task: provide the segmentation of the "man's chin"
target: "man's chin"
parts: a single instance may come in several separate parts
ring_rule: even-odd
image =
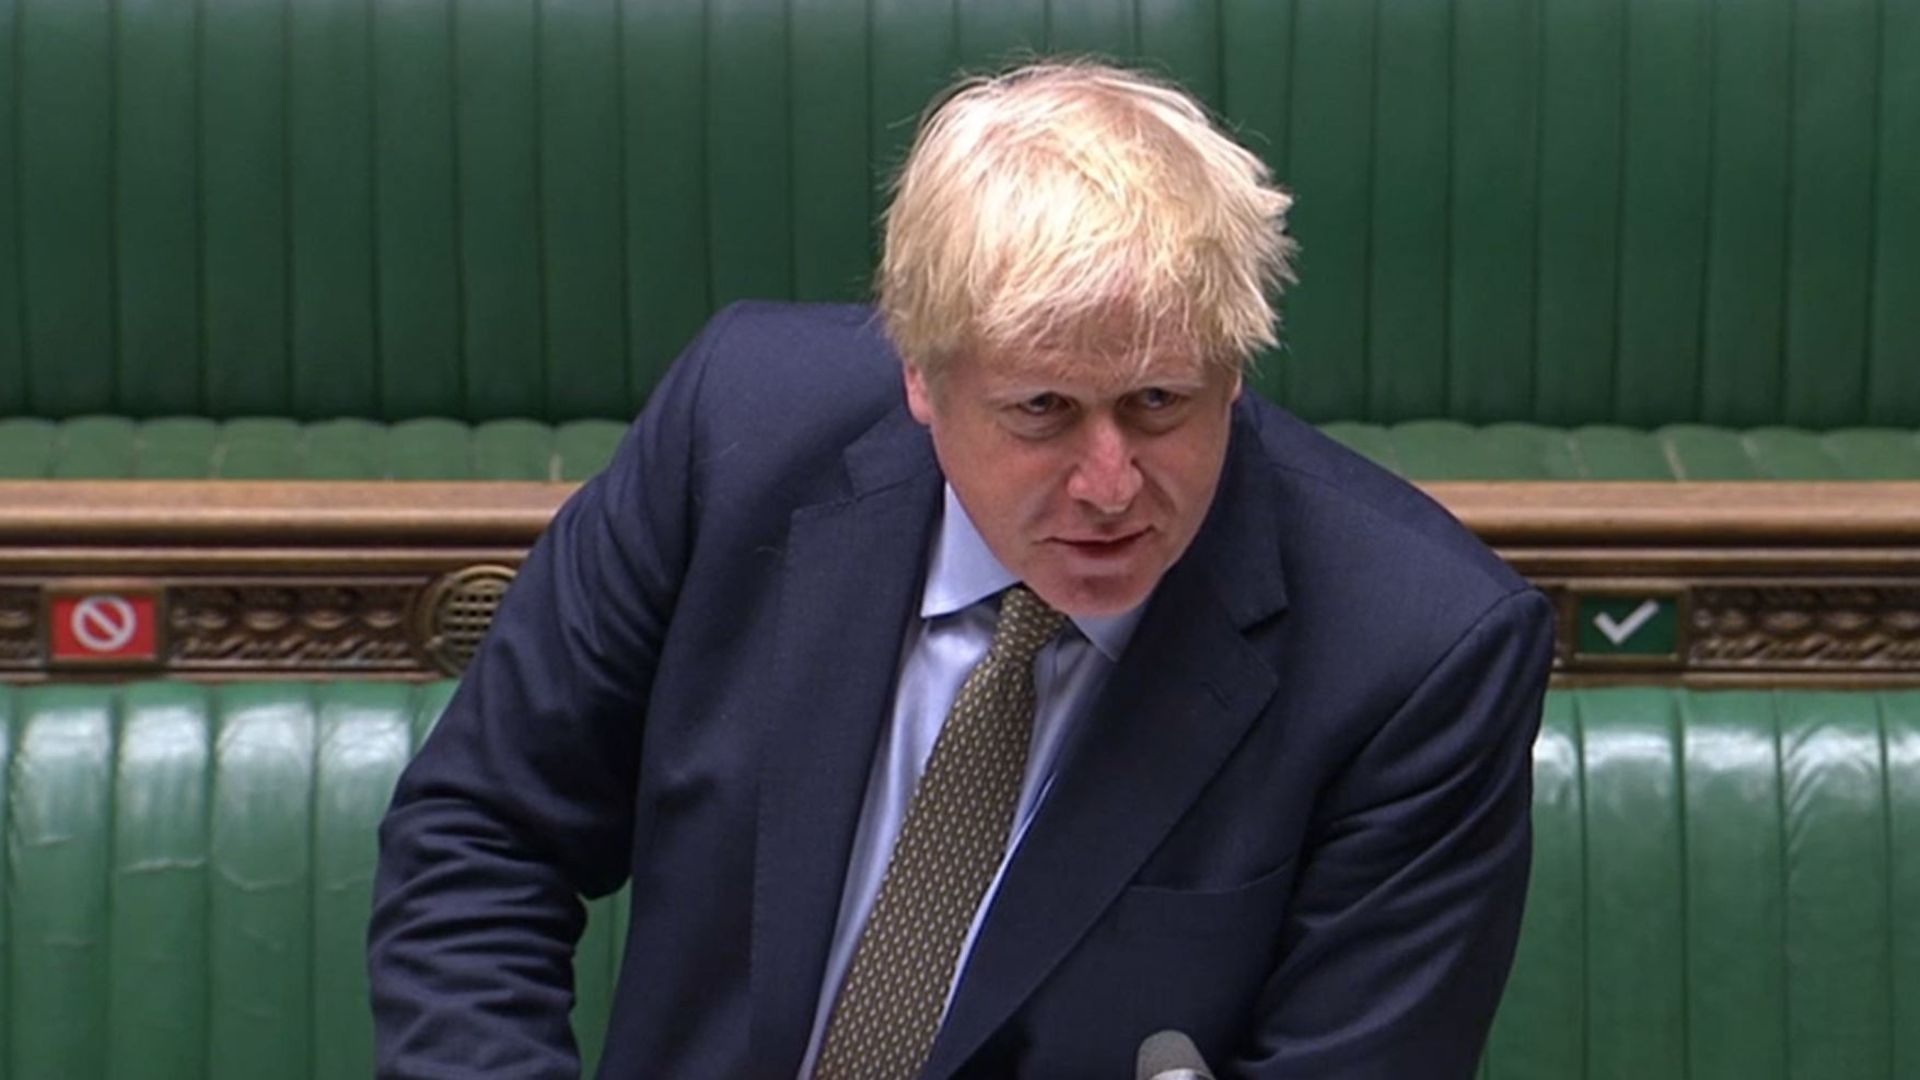
[[[1025,582],[1041,599],[1067,616],[1100,618],[1124,614],[1141,604],[1151,592],[1159,576],[1141,573],[1088,575],[1048,573],[1027,578]]]

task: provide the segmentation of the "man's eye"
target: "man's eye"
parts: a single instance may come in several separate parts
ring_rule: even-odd
[[[1057,394],[1043,393],[1019,402],[1016,407],[1020,412],[1033,417],[1045,417],[1058,411],[1065,403]]]
[[[1135,395],[1139,406],[1148,411],[1159,411],[1178,404],[1182,397],[1174,392],[1159,388],[1145,388]]]

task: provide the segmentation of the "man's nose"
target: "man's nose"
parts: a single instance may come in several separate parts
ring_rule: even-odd
[[[1117,515],[1125,512],[1141,489],[1143,480],[1126,433],[1110,420],[1101,418],[1089,425],[1086,446],[1068,482],[1067,495],[1102,514]]]

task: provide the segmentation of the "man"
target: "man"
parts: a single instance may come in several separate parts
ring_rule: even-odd
[[[578,1068],[566,1018],[580,901],[632,881],[631,925],[602,1064],[612,1077],[1110,1077],[1127,1075],[1140,1040],[1165,1027],[1186,1031],[1222,1076],[1445,1077],[1471,1074],[1511,958],[1527,878],[1530,751],[1551,651],[1549,606],[1428,499],[1242,389],[1242,366],[1272,335],[1271,295],[1285,274],[1287,197],[1179,91],[1122,70],[1081,64],[1041,66],[966,85],[925,122],[888,211],[878,318],[864,309],[744,305],[721,314],[662,383],[610,466],[566,505],[527,562],[469,676],[400,786],[385,826],[370,953],[383,1073],[392,1076],[568,1076]]]

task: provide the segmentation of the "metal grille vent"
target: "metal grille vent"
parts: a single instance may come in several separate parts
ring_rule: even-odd
[[[455,676],[462,674],[473,658],[515,574],[514,569],[494,564],[466,568],[444,576],[425,594],[421,608],[421,638],[424,650],[442,672]]]

